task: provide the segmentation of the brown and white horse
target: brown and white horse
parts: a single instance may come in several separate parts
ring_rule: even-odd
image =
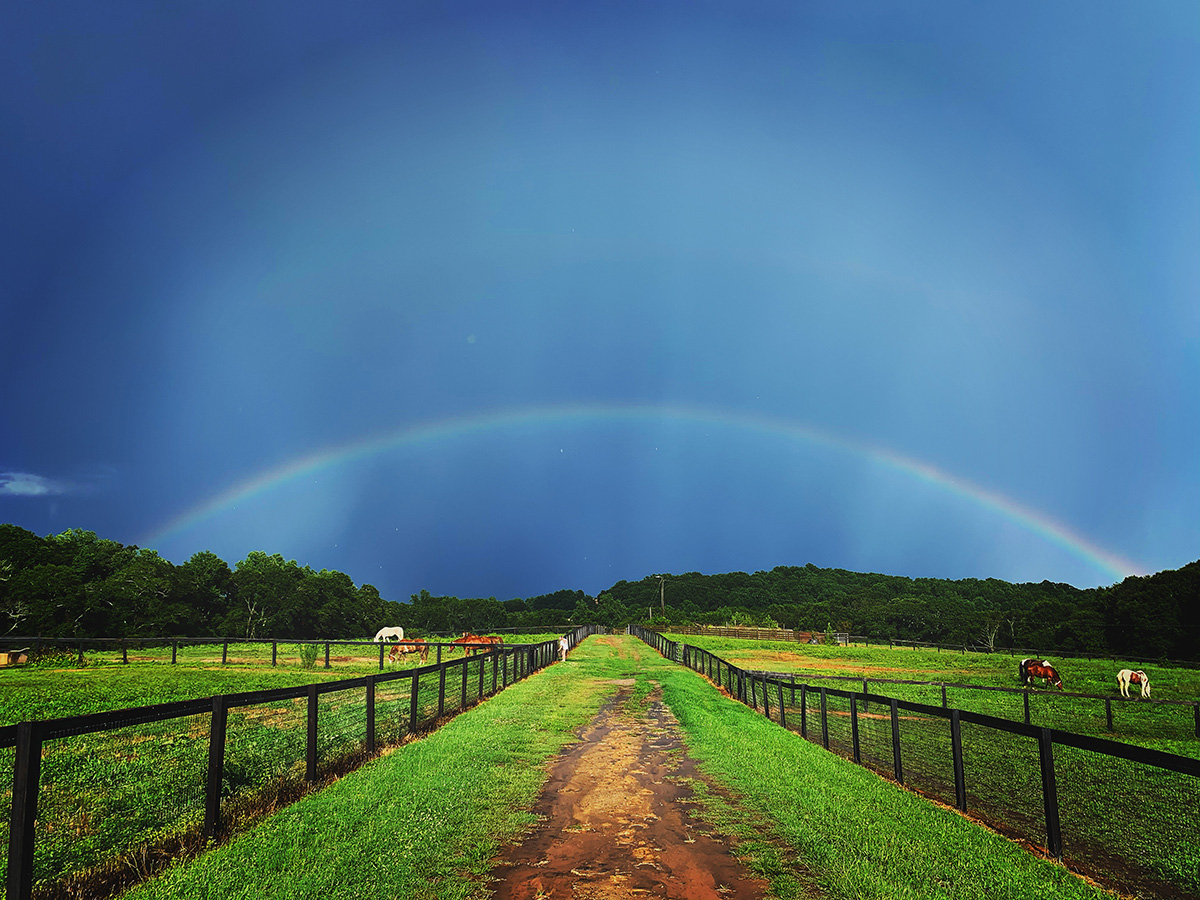
[[[1119,688],[1122,696],[1128,698],[1130,685],[1140,685],[1141,698],[1150,698],[1150,682],[1146,672],[1139,670],[1132,670],[1127,668],[1119,671],[1117,677]]]
[[[1019,676],[1023,684],[1032,685],[1035,679],[1041,678],[1047,686],[1052,685],[1063,690],[1063,684],[1061,678],[1051,664],[1046,660],[1039,660],[1032,658],[1025,658],[1019,665]]]
[[[388,656],[390,662],[402,661],[408,653],[419,653],[420,660],[423,662],[427,661],[430,649],[428,643],[423,639],[410,639],[400,643],[393,644]]]

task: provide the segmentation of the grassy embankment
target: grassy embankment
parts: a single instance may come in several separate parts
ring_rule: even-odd
[[[817,884],[827,897],[1086,898],[1108,896],[1060,867],[1037,858],[953,813],[932,805],[778,728],[747,708],[727,700],[699,676],[670,663],[633,638],[590,638],[574,651],[568,664],[551,667],[460,717],[427,738],[406,745],[281,812],[249,832],[129,893],[130,900],[159,898],[356,897],[479,897],[486,893],[481,881],[495,852],[532,823],[527,812],[543,782],[548,762],[614,689],[613,679],[635,677],[634,698],[644,698],[656,687],[680,721],[689,750],[716,788],[705,793],[707,813],[738,841],[752,866],[769,877],[779,896],[805,896]]]

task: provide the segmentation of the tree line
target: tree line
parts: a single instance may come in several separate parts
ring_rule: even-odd
[[[381,625],[401,625],[414,634],[449,634],[584,624],[618,627],[633,622],[668,627],[682,624],[755,625],[817,631],[837,630],[873,638],[924,641],[996,650],[1012,648],[1200,660],[1200,561],[1145,577],[1132,576],[1110,587],[1084,589],[1050,582],[1015,584],[995,579],[934,579],[859,573],[810,565],[755,572],[654,574],[635,582],[621,580],[595,597],[569,588],[530,598],[462,598],[419,592],[405,602],[384,599],[372,584],[355,585],[348,574],[318,570],[256,550],[232,567],[207,550],[176,566],[149,549],[123,545],[77,528],[43,538],[12,524],[0,524],[0,633],[54,637],[268,637],[286,639],[351,639],[369,636]]]

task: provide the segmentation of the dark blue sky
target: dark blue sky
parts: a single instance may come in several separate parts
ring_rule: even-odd
[[[506,599],[666,572],[749,570],[804,563],[907,575],[1109,584],[1129,573],[1175,568],[1200,556],[1200,14],[1196,3],[374,3],[10,3],[0,18],[0,517],[44,535],[77,526],[181,560],[208,548],[234,563],[256,548],[341,571],[397,600],[417,591]]]

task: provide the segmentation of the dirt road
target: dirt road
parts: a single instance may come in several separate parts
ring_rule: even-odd
[[[693,813],[697,809],[686,780],[694,775],[692,763],[684,754],[676,722],[668,709],[652,695],[647,706],[628,704],[633,682],[628,680],[582,733],[582,740],[558,759],[534,811],[543,820],[521,845],[513,847],[496,861],[492,886],[496,900],[615,900],[619,898],[678,898],[682,900],[727,900],[764,897],[768,883],[753,877]]]

